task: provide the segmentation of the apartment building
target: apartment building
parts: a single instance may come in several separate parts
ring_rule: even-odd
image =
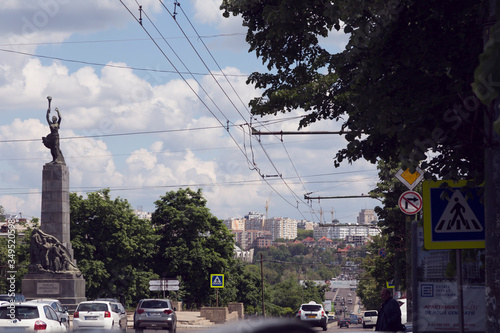
[[[276,217],[274,218],[270,218],[265,220],[264,229],[267,231],[271,232],[272,238],[274,240],[282,238],[283,239],[295,239],[297,236],[297,221],[289,218],[284,218]]]
[[[377,218],[374,210],[372,209],[362,209],[359,214],[357,218],[357,224],[361,224],[359,225],[366,224],[372,224],[377,221]]]
[[[229,218],[224,221],[224,224],[235,234],[236,240],[243,250],[252,246],[265,247],[270,246],[272,242],[277,239],[295,239],[297,236],[297,220],[287,218],[277,217],[265,219],[264,214],[256,212],[250,212],[242,218]]]
[[[333,240],[336,239],[340,239],[345,240],[349,236],[360,236],[368,238],[380,234],[380,230],[378,227],[370,225],[351,225],[347,224],[333,225],[324,225],[318,224],[314,226],[313,235],[314,239],[319,239],[323,237],[326,237]],[[358,240],[360,239],[356,237]]]

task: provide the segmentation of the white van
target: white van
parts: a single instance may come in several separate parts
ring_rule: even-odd
[[[402,298],[397,300],[400,306],[401,314],[401,322],[403,325],[407,324],[407,300],[406,298]]]
[[[363,312],[362,323],[363,328],[371,328],[376,326],[378,315],[378,311],[376,310],[369,310]]]

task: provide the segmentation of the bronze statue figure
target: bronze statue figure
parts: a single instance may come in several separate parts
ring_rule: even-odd
[[[46,272],[53,273],[71,273],[81,275],[81,273],[72,260],[71,255],[65,246],[58,241],[54,236],[47,234],[38,229],[34,229],[32,233],[30,245],[30,251],[31,263],[29,266],[30,273],[42,273]]]
[[[51,133],[46,136],[42,138],[42,140],[45,146],[50,149],[53,159],[51,164],[66,164],[59,145],[59,131],[61,120],[61,116],[58,108],[54,108],[58,116],[59,117],[53,116],[51,121],[49,116],[51,111],[50,106],[52,98],[48,95],[48,105],[49,105],[47,110],[46,117]]]

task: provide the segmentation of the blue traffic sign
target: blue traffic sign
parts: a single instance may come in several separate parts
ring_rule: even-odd
[[[211,274],[211,288],[224,288],[224,274]]]
[[[467,187],[467,180],[455,181],[425,181],[423,185],[424,236],[424,246],[428,249],[450,249],[485,248],[485,218],[483,198],[483,187]]]

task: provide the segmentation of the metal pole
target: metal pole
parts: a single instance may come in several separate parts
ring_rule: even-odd
[[[411,247],[411,254],[412,258],[411,263],[411,273],[412,277],[411,281],[412,289],[412,314],[411,320],[413,328],[413,332],[419,332],[419,318],[418,311],[419,307],[418,286],[418,253],[419,249],[418,236],[418,222],[413,220],[412,224]]]
[[[263,316],[265,319],[266,315],[265,312],[264,295],[264,283],[263,266],[263,255],[261,252],[261,282],[262,300],[262,310]]]
[[[464,332],[464,317],[463,294],[463,289],[462,266],[462,249],[457,249],[456,252],[457,279],[457,292],[458,300],[459,328],[459,332],[462,333]]]
[[[419,213],[415,214],[413,219],[409,218],[406,223],[405,228],[406,258],[405,262],[406,290],[406,302],[407,306],[406,311],[406,316],[407,320],[412,317],[413,304],[412,303],[413,294],[412,273],[412,228],[413,222],[418,220]]]

